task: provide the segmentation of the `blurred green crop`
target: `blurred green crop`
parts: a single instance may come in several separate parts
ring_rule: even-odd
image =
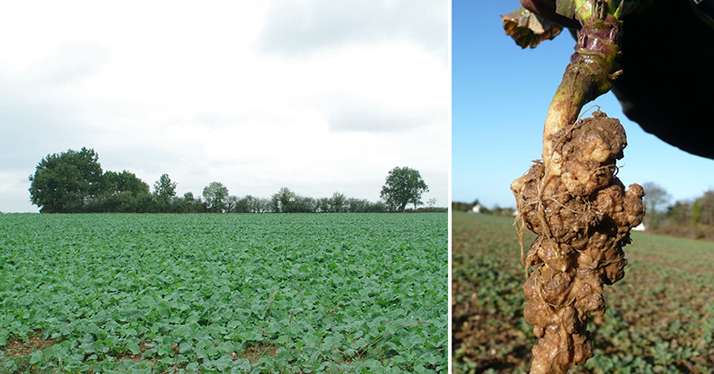
[[[447,363],[447,214],[435,214],[149,215],[134,214],[86,215],[8,215],[0,215],[0,372],[315,372],[445,372]]]
[[[714,242],[697,241],[643,233],[633,233],[633,244],[624,247],[628,261],[625,278],[613,286],[605,287],[608,308],[603,325],[588,328],[595,331],[594,356],[574,373],[711,373],[714,367]],[[519,250],[512,218],[455,212],[453,222],[453,335],[454,351],[453,356],[455,373],[527,372],[530,359],[530,350],[535,340],[530,327],[522,319],[523,300],[522,285],[525,276],[519,262]],[[526,249],[533,237],[526,235]]]

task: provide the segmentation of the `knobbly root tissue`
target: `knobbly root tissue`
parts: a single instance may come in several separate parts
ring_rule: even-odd
[[[527,277],[524,287],[526,301],[524,315],[539,340],[533,351],[531,373],[565,373],[573,365],[582,363],[592,356],[591,339],[586,327],[588,319],[601,319],[606,308],[602,285],[610,285],[623,278],[626,261],[622,248],[630,242],[630,230],[641,222],[644,214],[642,199],[645,193],[640,185],[632,184],[626,189],[617,176],[616,161],[622,157],[626,142],[625,130],[617,119],[607,117],[603,112],[595,112],[592,118],[580,120],[547,137],[553,148],[547,167],[540,161],[535,162],[525,174],[513,182],[511,188],[516,197],[520,230],[527,228],[539,236],[530,247],[524,260]]]

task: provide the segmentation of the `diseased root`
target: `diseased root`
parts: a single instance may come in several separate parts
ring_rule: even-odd
[[[586,327],[589,318],[602,318],[605,308],[603,285],[610,285],[623,278],[626,261],[622,247],[630,242],[629,230],[641,223],[644,213],[642,199],[644,192],[640,185],[632,184],[626,189],[617,176],[616,160],[622,158],[626,142],[624,129],[618,120],[597,111],[592,118],[583,119],[553,134],[549,140],[553,144],[552,155],[547,171],[542,162],[535,162],[525,174],[513,182],[511,188],[516,197],[520,223],[539,236],[529,248],[525,260],[527,279],[524,286],[526,300],[524,313],[526,321],[531,324],[539,342],[533,349],[532,373],[566,373],[571,366],[582,363],[592,356],[590,337]]]

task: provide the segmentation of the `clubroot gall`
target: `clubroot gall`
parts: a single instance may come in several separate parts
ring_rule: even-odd
[[[524,287],[526,301],[524,315],[539,340],[532,351],[531,373],[565,373],[574,365],[583,363],[592,356],[591,339],[586,327],[589,320],[602,318],[605,308],[603,285],[610,285],[623,278],[626,261],[622,247],[630,242],[630,230],[641,222],[644,214],[642,199],[644,192],[641,186],[633,184],[626,189],[617,176],[616,160],[623,158],[623,151],[627,144],[624,129],[619,121],[598,111],[590,118],[577,120],[583,106],[609,90],[612,82],[622,72],[616,69],[624,1],[574,0],[572,4],[573,15],[580,23],[576,48],[548,110],[544,128],[542,161],[536,161],[525,174],[513,182],[511,188],[517,199],[519,238],[525,227],[538,235],[525,256],[521,255],[527,277]]]
[[[634,183],[626,189],[617,177],[615,161],[622,157],[622,151],[626,144],[625,133],[619,121],[596,111],[593,118],[583,119],[553,135],[553,151],[559,154],[558,171],[548,170],[542,162],[536,162],[526,174],[513,182],[512,189],[516,195],[520,223],[539,236],[531,245],[524,262],[528,274],[524,289],[526,301],[524,314],[527,322],[534,326],[533,332],[539,339],[533,350],[531,373],[563,373],[574,364],[582,363],[593,355],[586,326],[590,317],[601,317],[605,309],[602,285],[611,285],[623,277],[626,262],[622,247],[629,242],[629,230],[641,222],[644,211],[642,200],[643,188]]]

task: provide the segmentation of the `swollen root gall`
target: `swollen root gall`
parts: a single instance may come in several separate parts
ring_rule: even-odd
[[[590,318],[602,318],[605,308],[602,285],[610,285],[623,278],[626,261],[622,247],[630,242],[630,230],[641,222],[644,214],[642,199],[644,192],[641,186],[633,184],[626,189],[616,175],[616,161],[622,157],[626,142],[625,130],[617,119],[609,118],[602,112],[595,112],[592,118],[583,119],[553,135],[549,140],[553,145],[552,153],[545,163],[537,162],[522,176],[513,182],[511,188],[516,197],[520,230],[524,227],[539,235],[530,247],[524,260],[527,276],[524,289],[526,299],[524,315],[539,340],[533,351],[531,373],[564,373],[572,366],[586,361],[592,354],[590,335],[585,327]]]

